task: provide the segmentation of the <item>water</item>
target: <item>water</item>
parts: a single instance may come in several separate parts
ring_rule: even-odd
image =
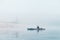
[[[36,30],[34,31],[29,31],[25,28],[28,28],[26,26],[28,25],[17,25],[17,28],[15,24],[14,24],[12,28],[10,25],[13,25],[11,24],[9,25],[7,25],[11,27],[6,28],[8,27],[4,28],[1,28],[0,31],[0,40],[60,40],[60,28],[56,26],[52,26],[46,27],[45,26],[46,30],[37,32]]]

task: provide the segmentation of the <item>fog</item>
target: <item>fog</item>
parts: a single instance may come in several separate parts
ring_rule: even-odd
[[[54,25],[60,25],[60,0],[0,0],[0,22],[7,23],[12,23],[25,24],[48,24],[51,25],[49,24]]]

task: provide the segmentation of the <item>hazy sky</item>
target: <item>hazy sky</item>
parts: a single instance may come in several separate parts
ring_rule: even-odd
[[[16,22],[16,18],[17,18],[17,22],[19,22],[21,24],[47,24],[49,23],[52,24],[50,23],[55,24],[59,24],[60,22],[60,0],[0,0],[0,22]]]

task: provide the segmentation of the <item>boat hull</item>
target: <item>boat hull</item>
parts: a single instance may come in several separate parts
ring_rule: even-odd
[[[38,28],[40,29],[34,28],[27,28],[27,30],[45,30],[45,28]]]

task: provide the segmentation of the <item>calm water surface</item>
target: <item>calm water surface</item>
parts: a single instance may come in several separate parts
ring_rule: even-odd
[[[1,30],[0,35],[0,40],[60,40],[60,28],[58,27],[46,27],[46,30],[37,32],[36,30],[34,31],[28,31],[26,28],[28,27],[24,27],[22,28],[11,28],[10,31],[8,27],[8,30],[7,30],[3,32]],[[21,29],[21,32],[20,30]],[[18,30],[19,30],[19,31],[18,32]]]

